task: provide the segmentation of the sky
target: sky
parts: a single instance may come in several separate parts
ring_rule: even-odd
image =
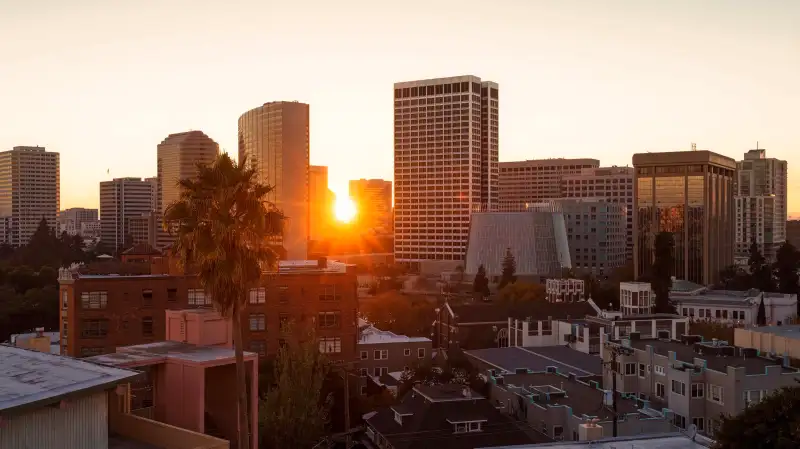
[[[469,74],[500,83],[500,161],[561,157],[594,157],[604,165],[630,165],[634,152],[688,150],[692,144],[737,159],[758,144],[769,156],[789,160],[789,212],[800,214],[800,98],[800,1],[794,0],[457,0],[405,0],[401,2],[330,0],[0,0],[0,151],[19,145],[40,145],[61,153],[61,207],[98,207],[99,181],[124,176],[148,177],[156,174],[156,145],[169,134],[194,129],[204,131],[234,157],[237,152],[237,119],[241,114],[268,101],[293,100],[310,103],[311,164],[329,166],[330,186],[338,195],[346,195],[348,179],[393,177],[393,82]]]

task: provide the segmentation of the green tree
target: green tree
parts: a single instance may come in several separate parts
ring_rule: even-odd
[[[325,379],[329,372],[329,364],[321,353],[312,330],[295,345],[288,345],[281,348],[275,361],[275,369],[274,373],[275,385],[268,390],[265,397],[259,404],[260,433],[263,447],[274,449],[294,447],[312,447],[325,432],[327,405],[321,399],[321,392]],[[290,324],[290,333],[296,329]]]
[[[545,287],[540,284],[519,282],[518,283],[510,284],[500,289],[497,296],[498,302],[511,303],[515,303],[544,300],[546,297]]]
[[[404,295],[394,290],[380,294],[373,298],[365,299],[360,303],[359,311],[362,317],[379,329],[414,337],[430,337],[432,330],[431,317],[434,313],[435,304],[422,297],[411,295]]]
[[[750,449],[757,448],[784,449],[797,448],[800,440],[800,387],[785,387],[771,394],[756,404],[750,405],[742,412],[735,416],[723,416],[719,430],[714,435],[716,449]]]
[[[61,249],[58,240],[53,231],[49,226],[44,216],[40,221],[37,228],[32,235],[27,245],[26,245],[19,250],[20,263],[37,269],[45,265],[57,268],[61,266]]]
[[[672,233],[668,232],[661,232],[656,235],[654,245],[654,260],[650,275],[650,280],[653,291],[656,297],[655,313],[675,313],[675,307],[670,303],[669,294],[671,286],[674,263],[674,238]]]
[[[506,253],[502,262],[502,270],[500,282],[497,288],[501,289],[508,285],[516,282],[516,262],[514,257],[511,251],[508,247]]]
[[[766,292],[774,291],[774,283],[772,277],[772,270],[764,257],[760,251],[757,243],[753,241],[750,247],[750,253],[748,263],[750,270],[750,275],[751,281],[749,286]]]
[[[479,293],[485,297],[489,296],[489,281],[487,277],[485,267],[481,264],[478,269],[473,282],[473,293]]]
[[[782,293],[792,294],[796,294],[800,293],[800,286],[798,286],[798,270],[800,270],[800,252],[790,243],[786,241],[779,249],[776,255],[776,261],[773,267],[778,283],[778,291]],[[800,316],[800,301],[798,304],[798,313]]]
[[[178,200],[167,207],[164,223],[165,230],[175,231],[176,237],[172,250],[186,270],[196,271],[201,285],[211,296],[215,308],[224,316],[232,320],[237,379],[236,388],[239,405],[239,425],[238,448],[249,448],[250,433],[247,412],[246,378],[243,357],[242,317],[247,301],[248,290],[260,282],[263,270],[274,270],[278,260],[275,253],[268,245],[269,237],[281,232],[283,217],[266,198],[272,188],[257,181],[256,173],[243,159],[238,165],[226,154],[222,154],[210,165],[199,165],[197,177],[180,180],[181,193]]]
[[[720,275],[719,287],[726,290],[746,290],[750,288],[750,279],[748,275],[734,265],[730,265],[721,270]]]
[[[762,292],[758,308],[756,321],[757,325],[762,326],[766,326],[766,314],[764,302],[764,293]]]

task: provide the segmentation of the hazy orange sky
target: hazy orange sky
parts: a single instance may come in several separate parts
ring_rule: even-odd
[[[346,195],[348,179],[366,177],[393,179],[392,84],[397,81],[470,74],[500,83],[500,160],[564,157],[595,157],[605,165],[627,165],[635,152],[689,149],[691,143],[738,159],[758,141],[770,156],[790,161],[790,211],[800,213],[800,180],[794,168],[800,159],[800,0],[607,0],[385,1],[91,0],[0,0],[0,150],[19,145],[42,145],[61,154],[61,207],[98,207],[98,182],[112,177],[156,175],[156,146],[167,134],[196,128],[207,133],[232,155],[237,153],[237,120],[240,114],[267,101],[296,100],[311,104],[311,164],[329,165],[331,189]]]

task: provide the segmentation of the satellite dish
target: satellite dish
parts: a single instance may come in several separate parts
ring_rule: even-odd
[[[686,435],[693,441],[697,433],[697,426],[694,424],[692,424],[687,427]]]

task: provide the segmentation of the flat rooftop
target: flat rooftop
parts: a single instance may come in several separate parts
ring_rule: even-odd
[[[199,346],[186,343],[171,341],[162,341],[151,343],[122,347],[118,348],[116,353],[94,356],[83,359],[96,363],[113,366],[124,366],[160,363],[168,359],[185,361],[191,363],[199,363],[218,362],[234,360],[235,354],[233,349],[209,346]],[[244,357],[254,357],[255,353],[244,351]]]
[[[362,330],[357,344],[379,344],[402,343],[411,343],[415,342],[420,343],[432,341],[430,339],[423,337],[410,337],[403,335],[396,334],[392,332],[378,329],[373,326],[369,326]]]
[[[478,449],[530,449],[549,448],[572,449],[620,449],[624,448],[643,449],[706,449],[712,446],[712,441],[699,435],[693,440],[681,433],[671,433],[669,434],[654,434],[645,436],[608,438],[593,441],[573,442],[562,442],[509,446],[496,446],[477,448]]]
[[[676,359],[683,362],[693,363],[694,358],[702,359],[706,361],[706,368],[726,374],[728,366],[735,367],[744,367],[747,375],[764,374],[768,366],[781,366],[783,372],[796,372],[799,370],[792,368],[783,368],[780,364],[768,359],[757,357],[727,356],[725,357],[706,354],[701,355],[694,351],[693,345],[686,345],[678,341],[668,341],[653,339],[648,339],[644,340],[631,340],[631,346],[638,350],[646,351],[646,346],[652,346],[655,353],[660,355],[667,356],[670,351],[676,352]]]
[[[800,325],[784,325],[780,326],[762,326],[751,330],[757,332],[767,333],[787,338],[800,340]]]
[[[588,354],[563,346],[550,346],[546,347],[514,347],[492,348],[464,351],[467,355],[479,361],[505,371],[513,373],[517,369],[526,369],[537,372],[544,372],[549,367],[556,367],[559,373],[566,374],[572,373],[579,377],[597,376],[602,375],[602,361],[600,357]]]
[[[0,344],[0,413],[28,407],[36,408],[59,402],[64,397],[84,392],[87,394],[113,387],[118,384],[127,382],[141,374],[135,371],[99,365],[85,360],[61,356]]]

